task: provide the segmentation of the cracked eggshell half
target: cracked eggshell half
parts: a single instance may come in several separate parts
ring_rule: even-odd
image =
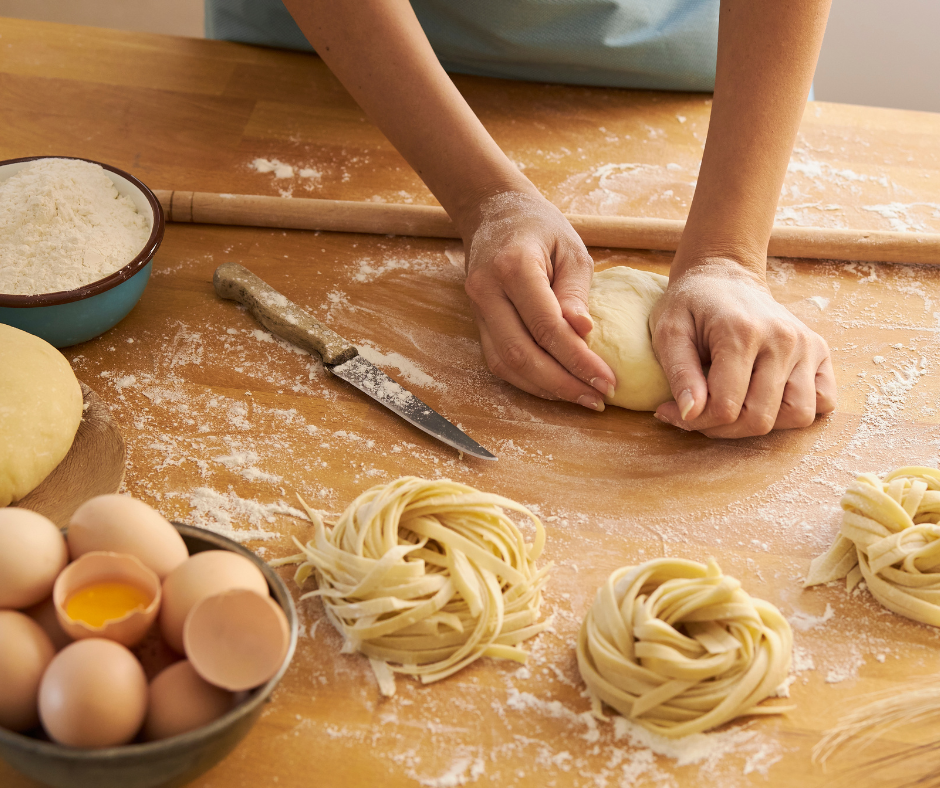
[[[135,556],[108,552],[91,552],[83,555],[65,568],[56,580],[53,592],[53,600],[60,625],[67,635],[77,640],[87,638],[103,638],[118,642],[125,646],[133,646],[140,642],[156,619],[161,604],[162,588],[156,573],[146,566]],[[142,597],[150,600],[145,605],[134,607],[104,621],[99,626],[69,615],[68,602],[75,593],[101,583],[115,583],[129,586],[142,592]]]
[[[186,653],[196,672],[210,684],[235,692],[251,689],[260,685],[272,678],[280,668],[287,654],[290,638],[290,629],[285,613],[270,596],[243,589],[235,589],[205,598],[193,607],[186,619],[183,634]]]
[[[163,583],[163,601],[160,613],[160,627],[166,642],[179,653],[184,653],[183,628],[188,615],[195,605],[207,597],[233,589],[247,589],[265,597],[269,594],[267,582],[261,571],[247,557],[225,550],[208,550],[194,554],[167,576]]]

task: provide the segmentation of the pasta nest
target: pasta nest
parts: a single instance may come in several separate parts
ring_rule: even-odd
[[[881,479],[874,474],[861,474],[848,488],[841,501],[843,512],[840,533],[828,552],[813,560],[804,585],[811,586],[846,577],[849,592],[864,578],[873,596],[888,609],[908,618],[934,626],[940,626],[940,472],[932,468],[912,466],[899,468]]]
[[[392,671],[419,676],[424,684],[443,679],[483,656],[525,661],[527,654],[517,645],[549,626],[538,622],[542,588],[550,567],[535,568],[544,544],[544,529],[539,519],[521,504],[453,481],[403,477],[393,482],[372,487],[353,501],[329,530],[318,513],[302,503],[315,527],[314,537],[295,558],[303,561],[294,578],[301,585],[313,572],[318,588],[300,597],[321,596],[329,620],[344,637],[344,653],[358,651],[369,657],[383,694],[395,694]],[[522,514],[534,526],[535,540],[529,544],[506,511]]]
[[[682,559],[664,558],[616,570],[601,587],[582,625],[577,644],[578,665],[593,701],[595,714],[601,717],[601,701],[653,732],[671,738],[702,732],[743,715],[781,713],[790,707],[757,705],[777,691],[789,672],[793,637],[788,623],[772,604],[748,595],[737,580],[724,575],[712,559],[706,565]]]

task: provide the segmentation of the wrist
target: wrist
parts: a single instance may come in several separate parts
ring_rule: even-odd
[[[487,206],[500,196],[515,193],[530,197],[541,198],[540,191],[516,169],[515,174],[509,173],[484,180],[477,184],[460,189],[459,194],[450,205],[444,206],[464,242],[468,245],[476,231],[488,213]]]
[[[741,254],[739,250],[712,251],[711,253],[685,253],[680,247],[670,267],[669,276],[671,282],[691,276],[717,276],[748,281],[766,289],[766,258]]]

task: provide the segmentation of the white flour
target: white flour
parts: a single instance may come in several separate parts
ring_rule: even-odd
[[[119,195],[113,183],[100,166],[89,162],[64,159],[45,159],[34,162],[0,184],[0,293],[30,295],[74,289],[100,280],[130,262],[144,247],[151,230],[149,219],[139,214],[130,198]]]

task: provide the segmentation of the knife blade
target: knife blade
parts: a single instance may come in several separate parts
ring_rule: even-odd
[[[355,347],[247,269],[236,263],[225,263],[217,267],[213,277],[214,288],[220,297],[242,303],[261,325],[282,338],[320,356],[327,369],[424,432],[459,451],[482,459],[495,460],[495,456],[359,354]]]

